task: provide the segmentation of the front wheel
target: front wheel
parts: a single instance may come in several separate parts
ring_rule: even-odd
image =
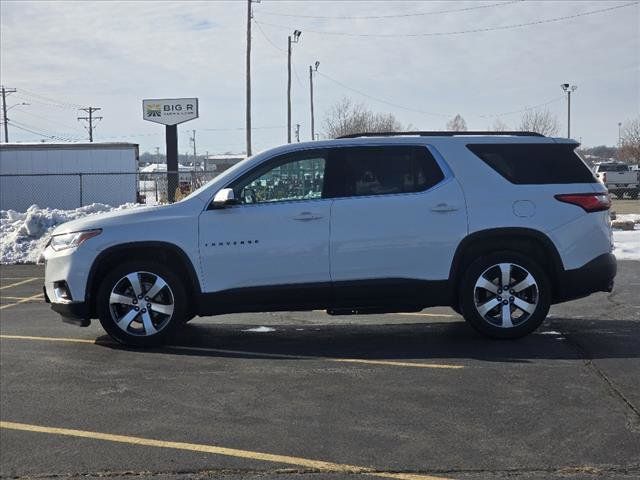
[[[551,297],[550,283],[545,273],[534,261],[523,255],[513,252],[497,252],[478,259],[468,268],[463,278],[460,293],[460,303],[464,318],[479,332],[492,338],[519,338],[532,332],[543,322],[549,310]]]
[[[115,267],[105,277],[98,290],[96,308],[100,322],[109,335],[120,343],[133,346],[154,346],[166,342],[187,317],[186,312],[187,295],[180,280],[172,271],[163,265],[153,262],[130,262]]]

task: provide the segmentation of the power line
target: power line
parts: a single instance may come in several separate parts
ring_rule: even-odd
[[[64,102],[57,100],[51,98],[30,90],[23,88],[19,90],[25,92],[29,95],[35,96],[40,98],[51,103],[58,104],[67,108],[72,108],[74,109],[82,107],[82,105],[69,102]]]
[[[39,115],[26,111],[22,110],[18,113],[25,114],[29,116],[43,120],[48,123],[57,125],[68,128],[68,129],[72,130],[77,133],[83,133],[77,126],[73,126],[65,124],[55,120]]]
[[[537,109],[559,101],[563,99],[563,96],[561,95],[545,102],[530,107],[526,107],[522,109],[506,112],[496,114],[492,114],[478,115],[479,118],[487,118],[500,117],[520,113],[524,113],[524,112]]]
[[[325,16],[309,15],[289,14],[277,12],[261,12],[262,15],[301,18],[321,19],[342,20],[379,19],[400,18],[407,17],[424,16],[444,14],[458,12],[462,12],[508,5],[521,2],[525,0],[511,0],[513,1],[502,2],[484,5],[436,11],[420,12],[416,12],[403,14],[381,15],[349,16]]]
[[[63,141],[73,142],[78,140],[70,137],[65,137],[60,135],[43,133],[42,131],[36,131],[32,129],[38,129],[41,127],[36,127],[31,125],[25,124],[21,122],[17,122],[13,121],[12,126],[17,128],[40,136],[46,138]]]
[[[361,91],[348,86],[341,82],[329,76],[324,73],[317,71],[316,73],[321,76],[333,82],[346,89],[354,92],[378,102],[391,106],[405,110],[427,115],[443,117],[449,118],[452,115],[446,114],[433,112],[429,112],[397,104],[371,95]]]
[[[259,31],[265,39],[272,47],[280,52],[286,52],[286,50],[277,46],[266,34],[262,28],[259,23],[256,22],[256,26],[257,26]]]
[[[340,32],[336,31],[321,31],[306,28],[304,32],[326,35],[360,37],[376,37],[380,38],[399,37],[425,37],[448,36],[514,29],[563,21],[607,12],[636,5],[640,2],[634,1],[625,4],[583,12],[576,14],[562,16],[522,23],[499,26],[477,28],[473,29],[443,32],[408,33],[388,34]],[[260,24],[277,28],[290,29],[291,27],[283,25],[260,22],[254,20],[256,24]]]
[[[400,109],[422,114],[447,118],[453,117],[453,114],[449,114],[429,112],[398,104],[371,95],[351,87],[319,71],[314,72],[324,77],[342,87],[378,102]],[[475,115],[480,118],[489,118],[505,116],[524,112],[535,109],[557,102],[563,98],[562,96],[558,96],[547,101],[533,106],[511,111],[494,114],[489,114]]]

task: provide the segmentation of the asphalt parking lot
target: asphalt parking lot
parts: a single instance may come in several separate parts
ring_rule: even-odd
[[[479,337],[451,310],[439,307],[421,313],[332,318],[321,312],[233,315],[193,320],[171,347],[140,352],[113,345],[96,321],[87,329],[64,324],[41,299],[42,268],[38,266],[0,266],[0,475],[4,478],[118,478],[165,479],[210,477],[287,479],[292,478],[333,479],[349,477],[409,479],[632,479],[640,475],[640,262],[620,262],[616,290],[554,307],[546,324],[535,334],[517,341],[492,341]]]

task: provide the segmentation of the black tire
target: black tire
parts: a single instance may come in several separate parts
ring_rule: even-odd
[[[170,269],[162,264],[150,261],[134,261],[119,265],[112,269],[104,278],[98,289],[96,300],[96,309],[101,325],[114,340],[125,345],[140,347],[148,347],[160,345],[166,343],[183,324],[187,317],[187,295],[181,279]],[[133,291],[133,283],[129,282],[129,288],[125,277],[134,272],[143,292],[150,291],[154,276],[159,277],[166,285],[147,302],[144,296],[138,301]],[[126,287],[121,298],[131,298],[135,306],[130,304],[110,303],[112,291],[121,289]],[[126,325],[127,331],[117,325],[115,316],[119,315],[123,312],[121,319],[125,321],[126,314],[137,315]],[[146,319],[151,319],[151,325],[150,330],[157,328],[157,332],[147,334],[147,328],[142,319],[142,312],[147,313]],[[161,313],[153,309],[166,309],[171,306],[173,307],[171,314]],[[140,313],[130,312],[137,307]],[[147,305],[155,305],[147,312]]]
[[[534,260],[522,254],[508,251],[502,251],[482,256],[468,267],[463,277],[460,289],[460,303],[465,320],[480,333],[491,338],[512,339],[523,337],[537,329],[547,316],[551,300],[551,286],[546,273]],[[516,292],[509,287],[509,291],[502,292],[501,269],[499,264],[509,264],[508,271],[510,287],[521,288],[524,284],[525,273],[530,274],[535,284]],[[486,279],[496,275],[499,277],[489,287],[497,292],[492,292],[482,287],[476,287],[476,282],[481,282],[481,275]],[[495,307],[488,310],[484,316],[478,310],[498,302]],[[532,310],[529,313],[516,305]]]

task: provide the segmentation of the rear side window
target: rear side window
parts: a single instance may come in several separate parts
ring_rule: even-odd
[[[468,144],[467,148],[506,179],[515,184],[559,184],[582,183],[596,183],[597,181],[591,172],[574,151],[574,145],[560,144]]]
[[[437,184],[444,178],[444,174],[431,154],[426,147],[408,146],[382,146],[378,147],[349,147],[337,148],[329,152],[329,160],[327,168],[324,197],[341,197],[364,196],[418,192],[426,190]]]

